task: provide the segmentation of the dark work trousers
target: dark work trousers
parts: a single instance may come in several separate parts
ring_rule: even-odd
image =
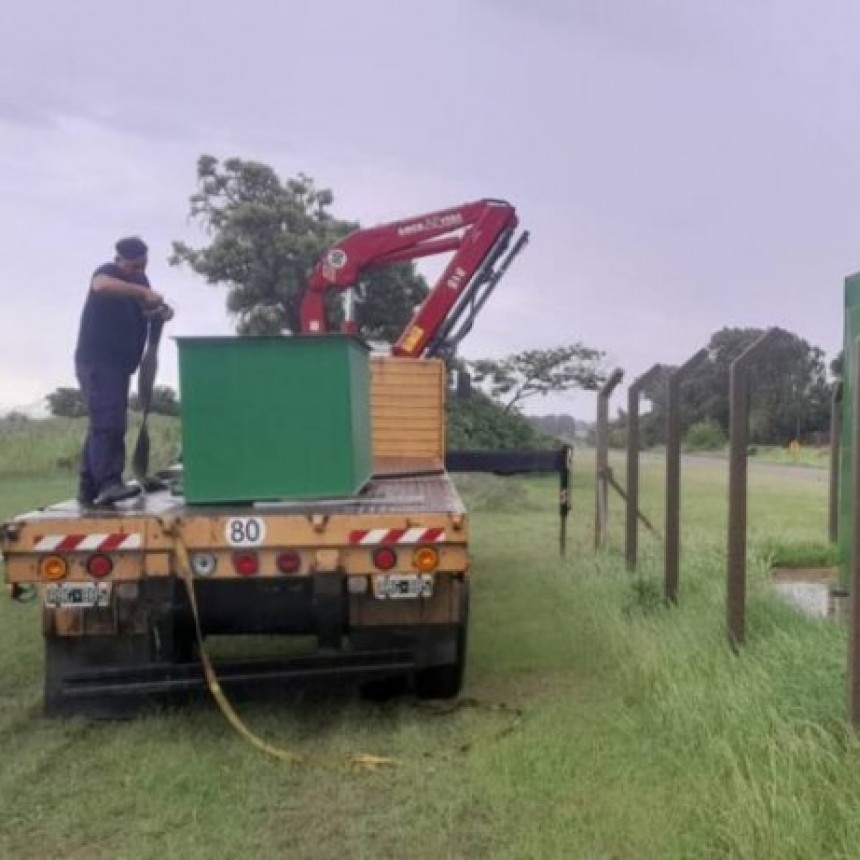
[[[82,456],[78,497],[81,501],[90,502],[107,487],[121,482],[125,463],[125,444],[130,374],[104,363],[76,362],[77,377],[89,414],[89,425]]]

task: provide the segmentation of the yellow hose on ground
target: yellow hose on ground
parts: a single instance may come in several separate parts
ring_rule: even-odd
[[[367,754],[357,754],[351,755],[341,762],[313,759],[294,751],[279,748],[267,742],[251,731],[238,714],[224,692],[219,682],[210,657],[204,643],[195,593],[193,575],[187,549],[174,527],[165,529],[174,539],[174,546],[180,577],[185,585],[192,611],[200,657],[209,691],[224,716],[236,732],[255,748],[281,761],[291,764],[316,764],[320,766],[340,764],[345,764],[354,767],[374,770],[384,766],[394,766],[398,762],[391,758]]]

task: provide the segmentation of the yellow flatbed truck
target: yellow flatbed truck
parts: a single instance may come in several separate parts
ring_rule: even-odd
[[[464,669],[469,590],[468,515],[442,460],[444,429],[444,366],[440,360],[372,359],[372,401],[373,475],[359,493],[350,497],[212,505],[192,505],[178,492],[164,489],[101,512],[81,509],[71,500],[15,517],[0,528],[6,580],[14,597],[36,592],[42,608],[45,649],[45,704],[47,713],[116,713],[152,694],[206,687],[196,652],[194,627],[179,545],[186,551],[202,627],[206,634],[280,634],[318,637],[318,652],[286,660],[249,660],[219,665],[219,675],[227,686],[318,676],[353,675],[365,681],[412,675],[418,695],[450,697],[460,690]]]

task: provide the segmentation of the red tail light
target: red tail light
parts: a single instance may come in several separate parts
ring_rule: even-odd
[[[257,554],[252,552],[238,552],[233,554],[232,560],[235,571],[240,575],[245,576],[249,576],[257,574],[259,570],[259,560]]]
[[[388,547],[381,547],[373,551],[372,559],[375,566],[381,570],[389,570],[393,568],[397,562],[397,555],[394,550]]]
[[[277,567],[280,572],[286,574],[292,574],[298,572],[301,566],[301,555],[296,551],[285,551],[278,554],[276,560]]]
[[[93,577],[99,579],[107,577],[113,571],[113,561],[109,556],[102,554],[93,554],[86,561],[86,571]]]

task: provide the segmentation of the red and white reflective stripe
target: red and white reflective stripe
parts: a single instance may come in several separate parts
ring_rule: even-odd
[[[425,528],[415,527],[407,529],[384,529],[358,530],[350,532],[350,543],[363,545],[396,544],[431,543],[446,541],[446,534],[443,528]]]
[[[77,535],[72,534],[46,535],[39,538],[32,549],[36,552],[53,552],[57,553],[77,551],[112,551],[140,549],[142,545],[142,535],[138,533],[127,534],[123,533],[103,533],[99,534]]]

